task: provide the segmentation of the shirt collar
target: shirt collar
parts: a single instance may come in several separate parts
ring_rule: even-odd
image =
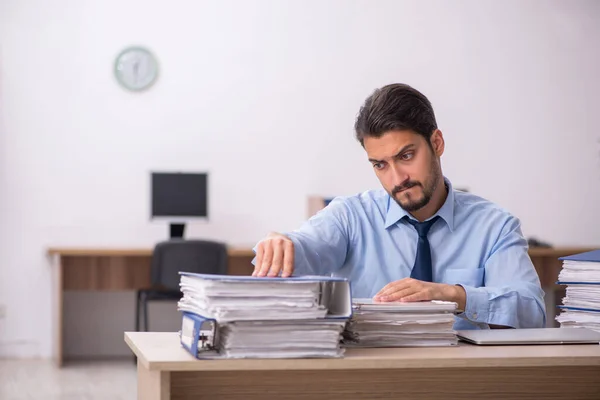
[[[454,193],[451,182],[444,176],[444,181],[448,188],[447,198],[442,206],[430,219],[438,215],[446,222],[451,232],[454,230]],[[407,212],[399,206],[395,200],[390,196],[388,196],[388,208],[385,223],[385,227],[386,229],[393,225],[394,225],[404,217],[414,218]]]

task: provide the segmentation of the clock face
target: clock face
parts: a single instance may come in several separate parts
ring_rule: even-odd
[[[138,91],[146,89],[154,83],[158,74],[158,65],[156,60],[152,54],[146,49],[138,47],[132,47],[125,50],[119,54],[115,62],[115,75],[120,84],[127,89],[134,91]]]

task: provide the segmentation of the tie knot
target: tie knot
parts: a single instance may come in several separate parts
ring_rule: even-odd
[[[419,237],[427,237],[427,235],[432,226],[439,218],[439,216],[435,216],[435,217],[430,220],[429,220],[422,222],[415,221],[409,218],[407,218],[407,220],[410,224],[414,226],[418,233]]]

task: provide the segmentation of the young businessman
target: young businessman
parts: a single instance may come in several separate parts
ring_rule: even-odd
[[[273,233],[257,243],[254,276],[288,276],[293,273],[343,276],[351,280],[353,297],[373,297],[379,301],[409,301],[440,300],[455,301],[463,312],[457,319],[455,329],[507,327],[544,327],[546,319],[543,294],[538,277],[527,252],[527,244],[522,234],[519,220],[498,206],[472,194],[454,191],[450,181],[443,176],[440,159],[445,147],[444,137],[438,128],[431,103],[422,93],[405,84],[392,84],[377,90],[367,99],[361,108],[355,124],[356,137],[363,147],[384,190],[371,190],[354,196],[337,198],[295,231],[284,234]]]

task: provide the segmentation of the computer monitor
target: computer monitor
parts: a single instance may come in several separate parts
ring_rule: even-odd
[[[151,215],[152,219],[164,219],[170,221],[170,238],[183,238],[185,229],[185,223],[191,220],[202,220],[208,218],[208,177],[207,173],[193,173],[151,172]]]

